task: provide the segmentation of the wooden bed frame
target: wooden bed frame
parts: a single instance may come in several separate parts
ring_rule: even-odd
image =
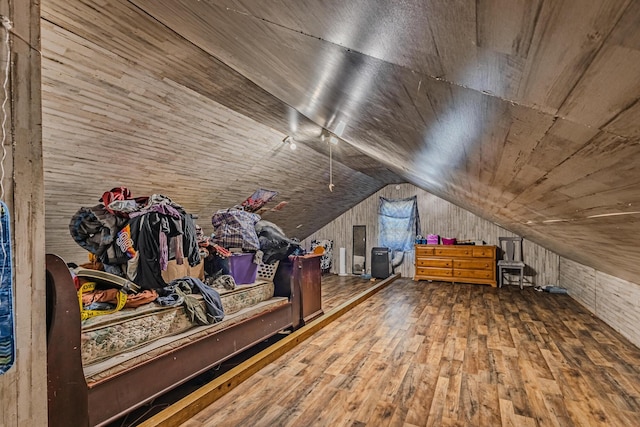
[[[305,297],[302,293],[310,278],[319,285],[320,272],[319,257],[292,257],[291,261],[282,262],[274,279],[276,296],[289,296],[289,302],[218,331],[210,335],[162,354],[148,361],[89,386],[85,379],[80,352],[81,342],[81,326],[79,305],[72,278],[66,263],[58,256],[49,254],[46,259],[47,305],[47,357],[49,426],[71,427],[104,425],[110,422],[254,345],[287,328],[296,329],[309,319],[309,314],[318,315],[317,307],[321,307],[319,290]]]

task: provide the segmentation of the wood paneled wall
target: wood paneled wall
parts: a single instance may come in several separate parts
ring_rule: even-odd
[[[370,272],[371,248],[378,246],[378,212],[379,197],[395,199],[417,196],[419,214],[422,235],[438,234],[442,237],[455,237],[460,240],[484,240],[487,244],[498,245],[498,236],[513,236],[514,234],[459,207],[410,184],[401,184],[397,185],[388,185],[307,238],[301,244],[308,249],[313,239],[332,239],[334,244],[332,272],[337,273],[339,268],[339,247],[345,247],[347,255],[347,273],[351,273],[352,261],[352,225],[367,225],[367,271]],[[530,241],[525,238],[523,252],[527,268],[525,272],[525,283],[535,285],[558,284],[558,255]],[[395,270],[405,277],[413,277],[414,269],[413,252],[406,252],[404,262]]]
[[[565,258],[560,257],[560,285],[568,289],[569,295],[598,317],[615,329],[636,345],[640,347],[640,284],[627,281],[607,274]]]
[[[41,126],[40,79],[40,2],[36,0],[24,1],[0,0],[0,14],[8,16],[13,25],[11,32],[11,63],[8,94],[10,101],[5,105],[9,116],[6,125],[7,138],[3,144],[7,154],[4,163],[4,198],[12,216],[12,245],[14,265],[14,297],[16,344],[16,359],[13,367],[0,377],[0,426],[45,426],[47,422],[46,342],[44,249],[44,203]],[[4,70],[6,52],[4,45],[0,50],[0,64]]]

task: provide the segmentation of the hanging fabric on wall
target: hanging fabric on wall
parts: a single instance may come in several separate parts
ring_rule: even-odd
[[[12,266],[10,226],[10,220],[8,207],[4,202],[0,201],[0,304],[0,375],[5,373],[13,364],[15,359],[15,348],[13,294],[13,281]]]
[[[379,242],[380,246],[387,247],[393,251],[407,251],[412,250],[415,236],[420,234],[420,225],[417,204],[417,196],[401,199],[387,199],[380,196],[379,211]]]

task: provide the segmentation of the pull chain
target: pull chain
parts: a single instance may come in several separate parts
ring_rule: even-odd
[[[334,184],[333,185],[332,172],[332,144],[330,141],[329,145],[330,161],[329,167],[330,179],[329,188],[330,192],[333,192]]]

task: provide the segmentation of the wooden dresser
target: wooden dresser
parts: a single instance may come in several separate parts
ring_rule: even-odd
[[[496,287],[496,246],[455,245],[435,245],[417,244],[415,248],[415,273],[414,280],[430,280],[480,284],[486,284]]]

